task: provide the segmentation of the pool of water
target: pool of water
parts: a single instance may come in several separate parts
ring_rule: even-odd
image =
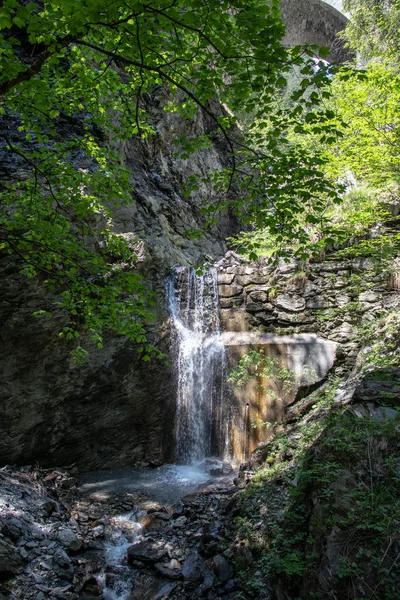
[[[80,490],[85,495],[89,495],[95,499],[107,499],[116,494],[131,493],[143,493],[152,500],[163,503],[174,503],[186,495],[193,493],[212,485],[227,483],[234,478],[234,471],[221,475],[210,475],[209,466],[203,462],[197,464],[189,465],[164,465],[157,468],[141,470],[132,468],[115,469],[85,473],[80,476]]]

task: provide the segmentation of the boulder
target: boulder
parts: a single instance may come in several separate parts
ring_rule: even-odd
[[[212,558],[212,569],[217,580],[221,584],[225,584],[233,575],[233,568],[227,560],[222,554],[218,554]]]
[[[145,540],[133,545],[128,548],[128,563],[131,564],[136,561],[140,561],[144,563],[151,564],[158,563],[167,553],[164,542],[163,541]]]
[[[194,584],[201,581],[204,575],[204,561],[196,550],[190,553],[189,553],[184,562],[182,569],[182,575],[185,581],[190,584]]]
[[[170,597],[176,587],[176,583],[159,580],[147,576],[146,578],[135,583],[134,589],[131,595],[129,596],[129,600],[165,600]]]
[[[78,552],[82,547],[82,541],[78,537],[72,530],[68,529],[63,529],[58,532],[56,537],[58,541],[62,544],[66,551],[71,553]]]
[[[183,577],[180,564],[177,560],[172,560],[166,563],[157,563],[154,565],[157,571],[162,575],[170,579],[182,579]]]

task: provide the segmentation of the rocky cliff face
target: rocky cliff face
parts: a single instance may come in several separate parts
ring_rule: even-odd
[[[327,381],[328,376],[346,379],[354,366],[364,340],[360,328],[366,328],[389,309],[400,304],[400,294],[392,285],[391,278],[369,259],[357,258],[342,260],[330,259],[301,268],[296,261],[280,261],[277,267],[261,259],[258,263],[250,263],[231,251],[217,265],[221,313],[222,339],[226,345],[228,361],[231,367],[236,367],[240,359],[250,351],[259,351],[293,374],[295,381],[290,393],[276,393],[276,383],[265,378],[252,377],[241,390],[233,387],[230,400],[232,407],[231,440],[237,457],[245,458],[273,434],[275,424],[285,421],[313,404],[312,392]],[[347,394],[351,386],[343,384]]]
[[[261,260],[257,263],[249,263],[231,251],[218,264],[219,273],[218,277],[221,311],[221,321],[225,331],[239,332],[255,330],[277,335],[315,334],[340,345],[336,375],[343,375],[352,368],[362,343],[358,327],[374,320],[379,312],[397,306],[400,302],[399,291],[393,288],[389,274],[380,270],[369,258],[355,258],[344,260],[326,260],[303,268],[295,261],[286,262],[281,260],[277,268]]]
[[[87,365],[79,366],[72,362],[69,355],[71,348],[56,336],[64,324],[64,316],[61,312],[52,320],[32,317],[34,311],[48,308],[54,300],[38,281],[34,282],[19,275],[19,262],[3,255],[0,259],[0,317],[2,324],[0,410],[0,463],[23,464],[39,461],[43,465],[67,465],[76,462],[82,470],[161,461],[173,441],[167,424],[173,417],[170,370],[162,362],[143,363],[132,344],[122,337],[108,337],[101,351],[92,347]],[[185,235],[186,230],[204,226],[199,204],[211,193],[206,184],[195,196],[187,198],[183,192],[183,185],[191,174],[204,174],[225,164],[227,154],[215,131],[215,144],[211,149],[199,151],[187,160],[176,159],[172,140],[183,133],[191,135],[213,132],[213,124],[199,113],[194,120],[186,121],[174,114],[163,113],[162,107],[169,99],[161,86],[146,102],[156,134],[145,141],[132,140],[120,146],[119,151],[132,173],[132,204],[114,211],[115,230],[131,239],[139,254],[140,268],[158,298],[155,322],[148,333],[151,341],[168,354],[168,317],[165,307],[165,277],[170,267],[176,263],[194,265],[209,255],[217,257],[225,253],[224,237],[235,229],[235,223],[227,214],[223,215],[215,228],[208,229],[201,240],[189,240]],[[3,150],[5,168],[1,175],[7,179],[23,175],[24,165],[18,160],[12,160]]]

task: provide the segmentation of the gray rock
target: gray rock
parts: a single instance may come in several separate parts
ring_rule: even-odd
[[[260,290],[254,290],[256,291],[252,291],[249,295],[250,299],[254,302],[259,302],[266,303],[268,299],[268,295],[267,292]],[[271,304],[271,308],[272,310],[272,306]]]
[[[25,563],[24,562],[14,545],[9,542],[0,534],[0,579],[6,578],[20,573],[23,571]]]
[[[249,301],[247,301],[246,304],[246,310],[249,312],[261,312],[265,310],[265,306],[263,303],[259,302],[260,303]]]
[[[206,567],[204,571],[204,577],[203,581],[201,585],[197,590],[198,595],[206,595],[207,591],[211,589],[215,584],[216,581],[215,576],[211,569],[210,569]]]
[[[233,568],[224,556],[220,554],[218,554],[212,558],[212,569],[217,579],[220,584],[224,584],[232,577],[234,572]]]
[[[384,369],[376,369],[373,371],[365,373],[357,385],[354,396],[355,402],[374,402],[382,404],[387,404],[398,403],[400,396],[400,368],[386,368]]]
[[[223,298],[235,296],[237,296],[241,294],[243,290],[243,288],[236,284],[233,284],[229,285],[219,285],[218,288],[219,292],[219,296]]]
[[[305,299],[300,296],[296,295],[282,294],[278,294],[275,299],[270,301],[278,307],[288,311],[295,312],[299,312],[305,309],[306,305]]]
[[[54,553],[53,556],[53,562],[60,567],[63,568],[68,569],[71,564],[71,560],[64,550],[60,549],[62,548],[57,548]]]
[[[158,571],[164,576],[171,579],[183,579],[183,576],[180,569],[175,568],[171,568],[170,563],[156,563],[154,566],[156,569]]]
[[[153,579],[155,578],[148,577],[147,576],[144,580],[136,582],[133,592],[129,597],[129,600],[166,600],[172,594],[176,587],[177,584]]]
[[[174,527],[181,528],[186,526],[188,520],[186,516],[182,515],[183,516],[178,517],[173,524]]]
[[[182,575],[186,583],[194,583],[199,582],[203,579],[204,573],[204,561],[200,556],[198,552],[194,551],[188,555],[183,564],[182,571]]]
[[[139,561],[150,564],[157,563],[167,554],[164,541],[159,541],[145,540],[133,545],[128,548],[128,563],[131,563],[135,561]]]
[[[267,280],[267,276],[266,275],[254,273],[255,274],[237,276],[236,280],[237,284],[243,287],[248,286],[254,284],[265,284]]]
[[[400,294],[398,293],[391,293],[393,294],[389,294],[383,298],[382,303],[383,307],[386,308],[393,308],[399,305],[400,303]]]
[[[290,273],[296,270],[298,266],[298,262],[294,259],[288,259],[286,260],[282,258],[280,258],[278,262],[278,268],[280,273],[285,274]]]
[[[15,517],[11,517],[13,518],[8,519],[3,526],[2,531],[3,535],[9,538],[16,542],[23,534],[25,527],[21,520]]]
[[[238,308],[242,305],[243,301],[243,297],[241,296],[233,296],[235,297],[224,298],[220,298],[219,302],[220,306],[221,309],[225,309]]]
[[[219,271],[217,275],[218,283],[221,284],[226,284],[228,285],[232,283],[235,277],[234,273],[223,272]]]
[[[347,322],[343,322],[339,328],[334,329],[332,333],[330,334],[330,338],[335,341],[341,343],[351,340],[353,333],[354,329],[352,325]]]
[[[350,414],[354,415],[359,418],[370,418],[376,422],[381,423],[392,420],[400,420],[400,411],[398,411],[389,407],[383,407],[377,406],[371,403],[365,404],[355,404],[350,406],[345,412],[345,414]]]
[[[351,300],[350,296],[349,296],[345,294],[337,294],[334,299],[334,304],[337,306],[342,308],[349,304]]]
[[[67,551],[71,553],[78,552],[82,547],[82,541],[78,537],[72,530],[68,529],[63,529],[57,533],[57,539],[63,546]]]
[[[306,304],[306,308],[309,309],[318,309],[329,308],[335,305],[333,303],[332,301],[327,299],[322,296],[315,296],[307,300]]]

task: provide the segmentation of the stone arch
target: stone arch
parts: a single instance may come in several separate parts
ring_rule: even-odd
[[[345,28],[348,18],[331,5],[321,0],[280,0],[280,5],[283,21],[286,26],[286,32],[283,40],[283,44],[288,47],[299,45],[306,43],[330,48],[329,61],[341,63],[351,58],[351,54],[348,49],[344,48],[343,41],[336,35]]]

